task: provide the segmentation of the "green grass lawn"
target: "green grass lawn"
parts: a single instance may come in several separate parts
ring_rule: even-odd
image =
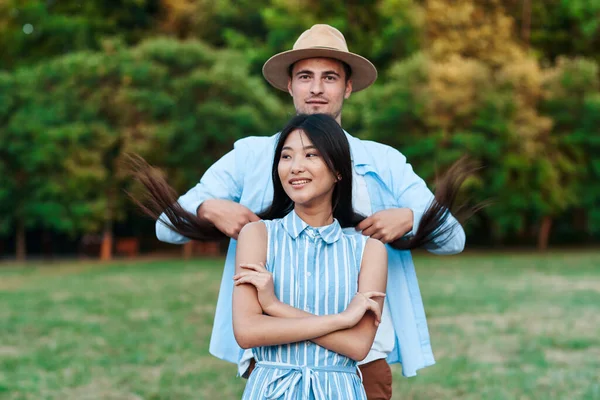
[[[116,262],[110,265],[78,263],[51,264],[22,267],[0,266],[0,399],[235,399],[241,396],[246,381],[235,377],[236,368],[209,355],[208,347],[223,260],[193,260],[187,261]],[[437,364],[420,372],[416,378],[402,378],[399,365],[394,366],[394,399],[600,399],[600,253],[569,253],[486,255],[470,254],[451,257],[416,256],[415,261],[428,318]]]

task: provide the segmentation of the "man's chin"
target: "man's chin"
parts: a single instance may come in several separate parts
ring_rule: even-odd
[[[324,114],[328,115],[336,120],[337,116],[341,113],[335,113],[323,107],[310,107],[306,109],[297,110],[298,115],[299,114],[310,114],[308,115],[317,114]]]

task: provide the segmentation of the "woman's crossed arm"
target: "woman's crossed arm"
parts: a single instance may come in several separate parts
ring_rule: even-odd
[[[372,345],[381,315],[387,278],[387,255],[384,245],[378,241],[369,238],[364,252],[358,284],[359,291],[345,311],[339,314],[316,316],[278,301],[274,294],[272,281],[266,282],[271,276],[261,265],[266,261],[267,236],[264,223],[258,222],[249,224],[240,233],[236,255],[236,284],[233,297],[233,319],[234,333],[239,345],[244,348],[292,343],[305,340],[310,340],[323,347],[356,360],[361,360],[365,358]],[[241,268],[242,263],[255,266],[251,268]]]

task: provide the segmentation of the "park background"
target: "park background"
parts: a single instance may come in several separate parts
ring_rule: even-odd
[[[417,173],[435,188],[435,176],[465,154],[484,167],[464,184],[461,198],[492,203],[467,222],[467,251],[463,255],[443,258],[417,253],[415,259],[438,364],[409,379],[402,378],[399,366],[394,368],[395,398],[496,398],[501,399],[600,398],[600,271],[600,108],[600,2],[596,0],[378,0],[374,1],[288,0],[61,0],[0,0],[0,258],[0,399],[204,399],[240,397],[244,382],[235,378],[235,367],[211,357],[207,351],[222,265],[222,244],[187,246],[185,250],[156,242],[153,222],[141,217],[124,193],[139,190],[128,175],[125,156],[134,151],[162,170],[179,193],[193,186],[208,167],[244,136],[274,134],[294,112],[290,96],[269,86],[261,76],[262,63],[275,53],[290,49],[299,34],[315,23],[329,23],[344,32],[351,51],[369,58],[380,71],[374,86],[351,96],[344,107],[343,126],[352,135],[392,145],[405,154]]]

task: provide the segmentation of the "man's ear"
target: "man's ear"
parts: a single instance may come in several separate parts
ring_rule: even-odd
[[[352,86],[352,81],[350,78],[346,84],[345,92],[344,97],[344,99],[348,99],[350,96],[352,92],[353,87]]]
[[[288,82],[287,89],[288,87],[288,92],[293,98],[292,83],[292,79],[290,78],[288,78]]]

